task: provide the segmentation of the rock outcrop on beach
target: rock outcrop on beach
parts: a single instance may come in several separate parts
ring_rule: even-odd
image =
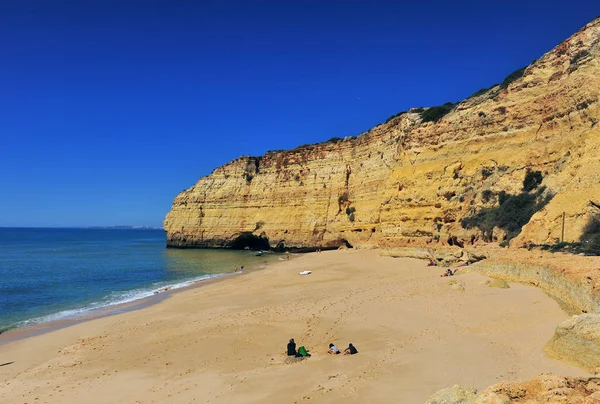
[[[439,391],[427,401],[427,404],[441,403],[448,404],[485,404],[532,403],[575,403],[590,404],[600,402],[600,378],[581,378],[563,377],[550,374],[542,374],[538,378],[524,382],[503,382],[489,387],[478,393],[471,388],[466,388],[456,385],[450,388]]]
[[[475,397],[477,393],[477,390],[473,388],[466,388],[459,385],[454,385],[454,386],[441,390],[437,392],[431,397],[427,400],[426,404],[454,404],[467,403],[472,401]]]
[[[486,281],[487,286],[494,288],[506,289],[510,287],[507,282],[501,279],[494,279],[487,282]]]
[[[499,248],[488,250],[488,258],[475,264],[461,268],[460,272],[474,272],[510,282],[517,282],[538,287],[560,304],[565,311],[571,314],[591,313],[600,311],[600,257],[584,256],[574,256],[569,254],[538,251],[529,251],[525,249],[514,249],[510,251]]]
[[[553,337],[544,348],[549,357],[565,361],[587,370],[588,372],[596,374],[600,373],[600,314],[591,314],[576,315],[560,324],[556,329]]]
[[[500,84],[479,91],[461,102],[427,109],[413,108],[358,136],[302,146],[292,150],[268,152],[262,157],[241,157],[215,170],[176,197],[164,223],[168,247],[234,247],[331,248],[346,244],[363,247],[399,247],[449,245],[510,241],[512,245],[551,243],[560,241],[563,211],[565,215],[565,241],[577,241],[597,209],[589,201],[600,202],[600,130],[597,125],[600,115],[600,19],[596,19],[527,67],[511,74]],[[527,215],[514,220],[487,214],[508,200]]]

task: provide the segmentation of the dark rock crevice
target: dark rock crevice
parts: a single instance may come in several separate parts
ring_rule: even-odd
[[[270,248],[269,240],[264,233],[258,236],[250,232],[242,232],[241,234],[231,241],[227,247],[232,249],[239,250],[247,249],[254,250],[269,250]]]

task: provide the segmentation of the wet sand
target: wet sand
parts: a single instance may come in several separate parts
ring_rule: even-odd
[[[243,276],[237,276],[169,295],[168,299],[142,309],[96,319],[1,345],[0,365],[0,401],[4,403],[157,403],[161,402],[232,403],[422,403],[437,390],[457,383],[482,388],[502,380],[530,379],[542,372],[555,372],[562,375],[586,375],[580,370],[545,357],[542,348],[552,335],[556,325],[568,317],[553,300],[536,288],[515,284],[509,289],[494,289],[480,283],[487,278],[473,273],[447,278],[438,277],[443,270],[417,260],[379,257],[376,251],[349,250],[307,254]],[[313,357],[298,363],[288,363],[284,350],[290,337],[309,349]],[[360,352],[353,356],[331,356],[326,353],[330,341],[344,349],[352,341]],[[447,283],[453,279],[464,286],[465,291],[453,290]],[[302,270],[312,270],[311,275],[297,275]]]

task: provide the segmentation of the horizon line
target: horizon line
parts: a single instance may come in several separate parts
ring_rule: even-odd
[[[139,225],[92,225],[82,226],[84,225],[76,226],[40,226],[34,225],[28,226],[22,225],[12,226],[8,226],[0,225],[0,229],[24,229],[28,228],[33,229],[165,229],[161,226]]]

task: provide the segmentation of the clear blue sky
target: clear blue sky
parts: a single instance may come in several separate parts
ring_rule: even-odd
[[[506,75],[543,54],[600,14],[599,1],[389,1],[218,1],[0,0],[0,226],[160,225],[176,194],[221,165],[241,155],[260,155],[271,149],[281,149],[362,133],[400,110],[461,100],[478,89],[501,81]]]

